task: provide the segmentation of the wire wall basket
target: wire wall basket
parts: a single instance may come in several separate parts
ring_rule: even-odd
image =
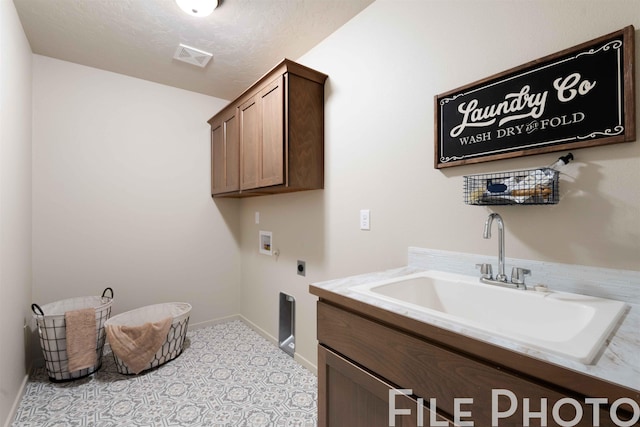
[[[469,205],[534,205],[557,204],[559,200],[559,171],[549,168],[536,169],[464,176],[464,202]]]

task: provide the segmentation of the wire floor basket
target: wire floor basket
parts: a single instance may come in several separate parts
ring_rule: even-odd
[[[112,288],[106,288],[100,296],[80,297],[62,300],[40,306],[32,303],[32,311],[38,327],[40,342],[45,361],[45,366],[51,382],[65,382],[85,377],[95,372],[101,367],[103,350],[106,337],[103,324],[110,318],[113,295]],[[94,307],[96,314],[96,365],[88,368],[70,372],[68,366],[65,313],[68,311],[85,309]],[[109,291],[111,296],[106,296]]]
[[[155,354],[153,358],[144,369],[144,371],[160,366],[176,358],[182,353],[186,336],[192,307],[190,304],[182,302],[173,302],[171,303],[164,303],[146,306],[116,315],[107,321],[107,325],[134,326],[142,325],[148,322],[156,322],[168,317],[172,317],[172,322],[165,341]],[[112,352],[116,367],[119,373],[127,375],[134,374],[122,359]]]

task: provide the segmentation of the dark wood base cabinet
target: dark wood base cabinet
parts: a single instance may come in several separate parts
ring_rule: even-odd
[[[524,370],[539,369],[543,378],[545,365],[552,366],[553,375],[562,374],[554,383],[491,360],[491,350],[484,354],[472,354],[429,338],[429,329],[407,329],[408,323],[398,326],[393,321],[402,319],[396,315],[383,315],[383,310],[357,302],[353,311],[346,304],[343,296],[342,304],[337,305],[322,298],[318,304],[318,427],[432,426],[521,427],[525,426],[550,427],[571,426],[592,427],[636,426],[640,423],[628,422],[634,415],[623,411],[630,406],[621,405],[611,414],[611,405],[619,396],[614,393],[615,386],[595,378],[529,358],[532,362]],[[638,392],[622,388],[618,392],[637,402]],[[455,333],[440,330],[444,341],[455,342]],[[606,399],[607,403],[593,404],[592,398]],[[468,338],[458,336],[462,348]],[[504,357],[504,349],[497,349],[498,358]],[[569,390],[562,384],[574,384]],[[521,355],[513,354],[519,362]]]

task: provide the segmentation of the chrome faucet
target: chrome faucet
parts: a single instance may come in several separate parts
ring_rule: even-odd
[[[484,230],[483,239],[491,239],[491,229],[494,218],[498,225],[498,274],[496,275],[495,280],[503,282],[507,282],[507,277],[505,273],[505,260],[504,237],[504,223],[500,215],[496,213],[491,213],[487,219],[484,226]]]
[[[511,280],[509,281],[505,272],[505,258],[504,235],[504,223],[500,215],[496,213],[491,213],[487,219],[484,226],[483,238],[487,239],[491,238],[491,232],[492,224],[495,218],[498,225],[498,272],[494,280],[492,276],[492,269],[491,264],[477,264],[481,271],[480,281],[484,283],[527,290],[524,280],[524,276],[532,272],[527,269],[517,267],[513,267]]]

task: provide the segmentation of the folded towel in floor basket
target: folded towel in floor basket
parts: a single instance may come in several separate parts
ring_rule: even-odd
[[[172,318],[168,317],[156,322],[148,322],[142,325],[132,326],[107,324],[105,328],[111,349],[127,366],[131,372],[137,374],[144,370],[146,366],[150,363],[156,353],[164,343],[172,323]]]
[[[96,343],[97,336],[96,327],[96,312],[95,308],[87,308],[85,309],[73,310],[65,312],[66,343],[68,362],[68,371],[73,372],[92,367],[97,364]]]

